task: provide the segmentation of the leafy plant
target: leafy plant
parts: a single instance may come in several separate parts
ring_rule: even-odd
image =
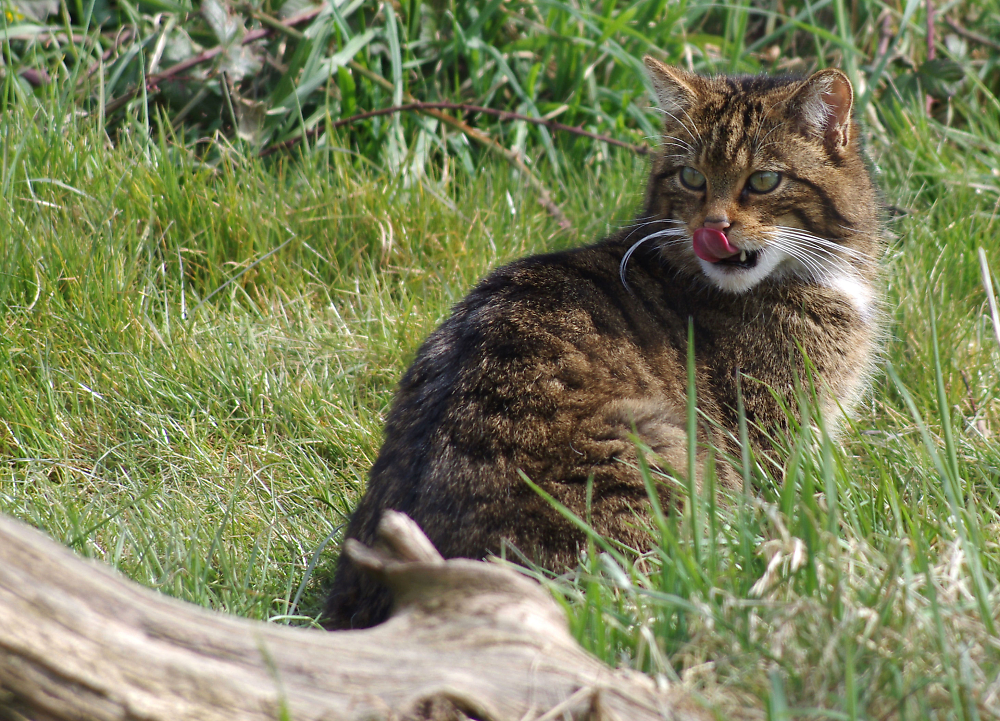
[[[632,143],[655,142],[658,122],[640,60],[646,53],[703,72],[804,72],[833,63],[845,67],[860,90],[859,108],[888,92],[895,97],[930,95],[935,114],[960,125],[967,109],[949,102],[963,84],[974,98],[992,97],[1000,82],[996,58],[988,54],[990,38],[965,31],[961,22],[981,22],[985,11],[962,5],[949,10],[947,29],[929,38],[921,3],[911,0],[897,7],[864,2],[848,7],[836,0],[741,3],[733,7],[694,2],[669,3],[665,0],[491,0],[485,3],[457,0],[405,0],[399,3],[343,0],[313,6],[305,0],[237,2],[230,0],[203,0],[197,8],[187,0],[121,0],[112,11],[102,0],[77,0],[57,14],[51,1],[3,0],[7,9],[3,26],[4,104],[57,92],[61,106],[98,114],[114,134],[139,124],[209,148],[208,159],[220,157],[214,141],[245,143],[251,151],[294,146],[347,149],[376,164],[406,173],[445,172],[453,161],[472,172],[482,151],[501,147],[530,165],[543,160],[558,171],[563,151],[590,163],[607,158],[606,146],[523,120],[502,120],[470,110],[398,113],[332,126],[366,111],[442,101],[551,120]]]

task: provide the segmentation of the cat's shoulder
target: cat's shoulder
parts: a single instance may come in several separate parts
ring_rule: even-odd
[[[507,358],[524,360],[536,354],[550,355],[556,340],[572,342],[574,335],[597,333],[619,322],[620,309],[629,293],[620,280],[619,270],[623,251],[617,238],[613,236],[590,245],[528,256],[498,267],[485,276],[452,310],[451,316],[429,336],[419,351],[412,373],[421,374],[449,360],[465,365],[488,357],[493,364]]]
[[[555,317],[574,308],[597,308],[625,290],[621,283],[619,272],[623,251],[614,237],[589,245],[528,256],[498,267],[484,277],[454,309],[449,323],[470,327],[493,323],[508,323],[522,320]]]

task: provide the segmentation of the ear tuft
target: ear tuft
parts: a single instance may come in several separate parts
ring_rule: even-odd
[[[826,69],[817,72],[807,79],[791,99],[790,105],[807,132],[823,138],[825,142],[838,149],[847,146],[850,140],[851,116],[853,105],[853,89],[847,76],[838,69]]]
[[[687,110],[695,103],[697,96],[695,89],[698,76],[678,68],[668,66],[651,56],[645,56],[644,61],[651,82],[655,91],[657,102],[661,110],[671,115]]]

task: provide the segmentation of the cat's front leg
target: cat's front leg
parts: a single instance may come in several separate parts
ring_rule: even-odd
[[[593,477],[590,509],[579,508],[580,517],[587,513],[593,528],[604,535],[623,542],[642,553],[652,539],[638,527],[637,517],[648,517],[648,493],[639,461],[640,444],[649,450],[643,455],[651,470],[661,506],[668,512],[679,507],[682,496],[679,490],[682,483],[685,487],[688,468],[688,443],[685,415],[677,403],[665,398],[626,398],[609,401],[577,425],[570,445],[577,463],[569,474],[576,479]],[[704,426],[699,431],[696,484],[700,487],[709,451],[719,443]],[[720,462],[715,465],[719,486],[735,486],[735,473],[727,463]],[[671,476],[678,481],[673,484],[663,476]]]

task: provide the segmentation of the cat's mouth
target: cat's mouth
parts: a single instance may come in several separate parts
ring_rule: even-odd
[[[743,250],[739,254],[716,261],[716,265],[721,266],[725,266],[736,267],[742,269],[750,269],[756,267],[760,255],[759,251],[750,251]]]
[[[694,231],[692,239],[693,243],[693,249],[697,257],[712,264],[743,269],[750,269],[756,267],[759,256],[759,251],[750,251],[733,246],[726,235],[719,230],[703,227]]]

